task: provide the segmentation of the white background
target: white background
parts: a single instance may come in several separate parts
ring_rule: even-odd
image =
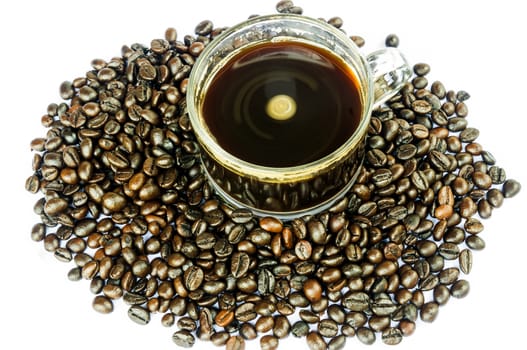
[[[151,0],[118,2],[109,0],[61,1],[2,1],[0,12],[0,153],[0,216],[3,227],[0,236],[0,349],[167,349],[176,349],[170,338],[174,330],[163,328],[157,315],[148,326],[139,326],[129,320],[122,300],[116,303],[114,314],[102,315],[92,310],[89,281],[69,282],[65,274],[74,265],[61,263],[30,239],[30,229],[38,219],[32,212],[33,203],[39,198],[24,192],[24,182],[31,172],[30,139],[45,135],[39,121],[50,102],[60,102],[58,88],[61,82],[85,75],[93,58],[109,59],[120,54],[121,45],[139,42],[148,45],[151,39],[164,37],[165,28],[176,27],[182,39],[202,19],[212,19],[217,26],[229,26],[253,14],[274,13],[275,0],[257,1],[212,0],[166,1]],[[432,65],[430,80],[440,79],[448,89],[464,89],[472,95],[469,101],[469,124],[480,129],[481,135],[478,141],[495,156],[508,175],[527,185],[525,147],[527,143],[526,121],[526,21],[520,1],[376,1],[296,0],[309,16],[328,18],[337,14],[343,18],[348,33],[362,35],[367,41],[366,52],[381,47],[387,34],[396,32],[401,40],[400,48],[412,63],[424,61]],[[466,299],[449,301],[433,324],[418,322],[415,334],[403,340],[400,349],[500,348],[509,349],[525,349],[525,325],[527,302],[525,295],[527,236],[525,231],[527,187],[516,198],[509,200],[485,222],[486,230],[481,234],[487,244],[487,249],[475,253],[473,272],[468,277],[472,290]],[[380,340],[373,346],[367,347],[355,339],[348,339],[346,349],[387,348]],[[305,341],[291,337],[279,347],[307,348]],[[247,344],[247,349],[259,349],[258,341]],[[215,348],[199,341],[196,348]]]

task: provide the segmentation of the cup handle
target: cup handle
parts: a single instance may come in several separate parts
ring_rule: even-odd
[[[373,108],[375,109],[395,95],[410,78],[413,73],[406,59],[398,49],[394,48],[386,48],[370,53],[366,58],[372,72],[374,84],[374,99]]]

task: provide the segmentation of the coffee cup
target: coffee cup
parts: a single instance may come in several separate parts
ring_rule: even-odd
[[[227,29],[209,43],[196,61],[190,76],[187,91],[187,110],[192,127],[201,149],[203,168],[216,193],[232,206],[251,209],[256,215],[276,217],[286,219],[320,212],[328,208],[347,193],[358,176],[364,156],[369,122],[373,110],[395,95],[411,76],[411,70],[404,56],[395,48],[388,48],[365,55],[344,32],[318,19],[292,14],[276,14],[255,17]]]

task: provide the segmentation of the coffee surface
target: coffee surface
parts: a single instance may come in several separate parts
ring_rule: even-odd
[[[241,51],[227,62],[212,80],[205,95],[203,110],[204,119],[217,143],[228,152],[241,159],[254,164],[276,167],[290,167],[312,162],[333,152],[351,136],[357,127],[362,111],[360,95],[355,77],[338,57],[319,48],[300,43],[284,42],[262,44]]]

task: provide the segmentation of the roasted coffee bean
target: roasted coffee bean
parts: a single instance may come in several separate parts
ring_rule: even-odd
[[[327,347],[327,345],[323,338],[319,333],[312,331],[306,336],[307,345],[310,350],[325,350]]]
[[[146,309],[140,306],[136,305],[132,305],[129,309],[128,311],[128,315],[130,319],[136,323],[141,325],[145,325],[149,323],[150,321],[150,312]]]
[[[273,332],[274,336],[280,339],[284,338],[288,336],[290,332],[291,326],[287,317],[285,316],[279,315],[281,316],[276,316],[274,320]]]
[[[322,287],[318,281],[314,279],[309,279],[304,283],[303,290],[304,294],[306,297],[310,302],[314,302],[318,301],[322,297],[322,293],[323,291]]]
[[[235,253],[234,253],[231,259],[231,272],[234,277],[237,278],[243,277],[247,272],[250,266],[250,259],[248,255],[246,253],[242,252],[237,252]]]
[[[194,345],[195,341],[193,334],[186,330],[180,330],[174,333],[173,334],[172,339],[175,344],[180,347],[186,348],[190,348]]]
[[[309,326],[306,322],[302,321],[297,321],[292,325],[291,330],[291,334],[296,337],[304,337],[308,334],[309,330]]]
[[[505,181],[504,185],[503,183],[502,191],[505,198],[509,198],[513,197],[518,194],[521,189],[521,187],[520,183],[515,180],[510,179],[510,180]]]
[[[485,244],[486,245],[484,240],[478,236],[474,235],[472,235],[466,238],[466,243],[469,248],[475,250],[481,250],[485,248]]]
[[[318,324],[318,333],[324,337],[328,338],[332,338],[336,336],[338,332],[338,324],[334,321],[330,319],[322,319]]]
[[[455,282],[457,279],[459,275],[459,269],[455,267],[451,267],[445,269],[439,273],[439,281],[440,283],[445,285],[449,285]]]
[[[459,257],[459,266],[462,272],[466,274],[469,274],[472,268],[472,262],[473,258],[472,251],[468,249],[464,249],[460,252]]]
[[[470,285],[469,287],[469,282],[465,280],[459,280],[453,284],[450,289],[451,295],[456,298],[463,298],[469,293]]]
[[[217,346],[224,346],[230,337],[230,334],[227,332],[222,332],[224,331],[220,332],[217,332],[212,335],[210,339],[213,344]]]
[[[113,302],[108,298],[104,296],[96,296],[93,301],[92,305],[95,311],[105,314],[111,313],[113,310]]]
[[[231,337],[227,340],[226,345],[226,350],[244,350],[245,348],[245,340],[240,336],[231,335]]]
[[[356,330],[356,331],[357,338],[364,344],[366,345],[370,345],[374,343],[376,339],[375,333],[370,329],[365,327],[361,327]]]
[[[184,275],[184,279],[186,288],[190,291],[194,291],[200,287],[203,282],[204,278],[204,274],[202,269],[200,267],[196,266],[191,266],[185,271]]]
[[[279,342],[278,338],[274,336],[270,335],[264,335],[264,336],[260,338],[260,346],[262,350],[274,350],[278,348]]]
[[[399,45],[399,37],[395,34],[390,34],[386,37],[385,41],[385,45],[388,47],[398,47]]]
[[[450,295],[450,291],[445,285],[441,284],[435,287],[433,291],[433,297],[435,302],[440,306],[445,304],[448,302]]]
[[[235,311],[235,317],[238,321],[243,322],[248,322],[256,318],[257,317],[257,313],[255,311],[255,305],[252,303],[244,303],[237,307]]]
[[[239,331],[240,335],[246,340],[251,340],[256,338],[257,336],[257,332],[254,326],[250,323],[243,323],[240,328]]]
[[[439,305],[435,302],[430,302],[423,304],[421,308],[420,309],[420,315],[421,319],[425,322],[432,322],[436,319],[439,309]]]
[[[395,345],[399,344],[402,340],[403,339],[403,335],[400,329],[394,327],[390,327],[385,329],[382,333],[382,334],[381,338],[384,343],[388,345]]]
[[[430,71],[430,67],[428,64],[424,63],[418,63],[413,66],[413,70],[415,74],[419,76],[423,76],[427,75]]]

